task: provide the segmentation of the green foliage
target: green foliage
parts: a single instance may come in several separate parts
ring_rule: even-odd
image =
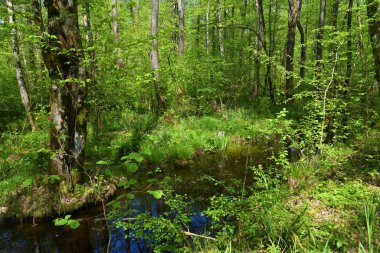
[[[72,219],[71,216],[72,215],[67,215],[63,218],[58,218],[54,220],[54,225],[57,226],[65,226],[65,225],[70,227],[70,228],[74,230],[78,228],[80,225],[80,220],[76,219]]]

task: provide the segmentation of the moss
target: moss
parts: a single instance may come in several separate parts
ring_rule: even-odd
[[[15,219],[22,220],[26,218],[32,218],[33,220],[46,218],[73,212],[87,205],[95,204],[112,197],[116,191],[116,181],[105,181],[92,184],[77,186],[71,191],[67,191],[65,187],[57,187],[45,184],[40,181],[34,184],[34,185],[26,187],[23,186],[4,193],[2,197],[2,204],[0,208],[0,220],[4,220]]]

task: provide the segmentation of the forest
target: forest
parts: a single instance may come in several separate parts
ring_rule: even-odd
[[[0,0],[0,178],[0,253],[37,252],[81,253],[92,252],[272,252],[349,252],[372,253],[380,251],[380,0],[375,0],[18,0]]]

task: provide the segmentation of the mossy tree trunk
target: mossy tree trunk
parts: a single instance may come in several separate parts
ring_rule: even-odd
[[[49,161],[48,168],[49,174],[64,176],[69,184],[80,182],[83,177],[87,128],[87,107],[86,103],[87,93],[86,75],[82,63],[83,58],[82,43],[78,22],[78,7],[77,0],[45,0],[45,5],[48,15],[48,27],[47,46],[43,48],[43,56],[45,64],[48,70],[51,81],[50,88],[50,119],[51,123],[50,134],[50,148],[53,153]],[[73,169],[80,171],[73,182]]]

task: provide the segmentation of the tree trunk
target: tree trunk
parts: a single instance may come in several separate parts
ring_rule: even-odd
[[[152,45],[151,58],[151,64],[153,72],[153,83],[156,99],[157,104],[156,105],[156,114],[161,116],[166,107],[166,102],[163,96],[163,89],[160,83],[159,76],[159,71],[158,48],[158,38],[157,40],[158,32],[158,24],[159,4],[159,0],[152,0],[151,26]]]
[[[305,76],[305,71],[306,53],[306,48],[305,33],[301,23],[299,19],[297,22],[297,27],[300,34],[301,51],[300,60],[300,74],[299,74],[302,81],[304,80]],[[301,8],[300,9],[301,11]]]
[[[6,2],[8,10],[9,19],[9,23],[12,27],[11,28],[11,39],[13,50],[14,62],[15,60],[16,75],[20,93],[21,99],[25,109],[27,117],[31,126],[32,131],[36,131],[37,129],[32,109],[32,104],[28,90],[25,81],[24,75],[21,64],[19,47],[17,35],[17,30],[15,24],[15,17],[13,11],[13,5],[12,0],[7,0]]]
[[[181,57],[184,53],[185,49],[185,43],[184,32],[185,22],[184,9],[184,5],[183,0],[178,0],[178,8],[179,24],[179,28],[178,47],[178,53]]]
[[[48,168],[49,174],[60,175],[64,176],[69,184],[73,184],[73,170],[79,170],[80,174],[77,175],[76,181],[81,182],[85,156],[85,149],[87,130],[87,107],[86,103],[87,93],[87,88],[85,71],[82,65],[83,57],[81,37],[78,22],[78,8],[76,0],[45,0],[45,5],[48,15],[48,32],[50,36],[47,40],[47,46],[43,48],[43,56],[45,64],[48,70],[51,81],[50,90],[50,111],[51,115],[50,119],[51,123],[50,136],[50,148],[53,153],[49,161]]]
[[[112,0],[112,10],[113,28],[114,38],[116,46],[117,47],[119,47],[120,37],[118,19],[117,0]],[[117,48],[117,55],[118,57],[117,62],[117,66],[119,67],[123,67],[124,63],[122,58],[121,57],[121,49],[119,48]]]
[[[369,19],[368,24],[369,22],[368,30],[372,48],[372,50],[374,61],[375,80],[380,92],[380,13],[379,15],[380,9],[380,5],[378,1],[376,0],[367,0],[367,14]]]
[[[224,45],[223,37],[222,20],[222,13],[221,0],[218,0],[217,5],[217,18],[218,32],[219,44],[220,56],[223,57],[224,55],[224,50],[225,52]]]
[[[206,51],[208,55],[210,51],[210,43],[209,32],[210,34],[209,27],[209,23],[210,7],[210,0],[207,1],[206,19],[206,39],[205,37]]]
[[[258,17],[257,24],[257,53],[255,59],[255,82],[252,93],[252,100],[256,100],[258,95],[260,84],[260,72],[261,58],[262,50],[267,48],[266,47],[266,41],[265,34],[264,29],[265,31],[265,26],[263,10],[262,0],[256,0],[256,12]]]
[[[91,49],[89,54],[90,58],[88,71],[87,72],[90,76],[93,82],[96,80],[97,76],[97,68],[95,60],[96,54],[95,56],[95,51],[93,48],[94,44],[94,40],[91,26],[90,13],[90,3],[87,1],[85,1],[84,6],[85,12],[83,18],[83,23],[85,28],[86,34],[86,47]]]
[[[348,91],[350,83],[351,74],[352,70],[352,28],[352,16],[353,0],[349,0],[349,3],[347,13],[347,30],[348,34],[347,43],[347,59],[346,72],[346,76],[344,84],[344,89],[343,94],[346,95]]]
[[[317,78],[319,79],[321,78],[322,70],[322,66],[323,48],[322,43],[323,37],[323,33],[325,16],[326,0],[320,0],[320,10],[319,17],[318,30],[316,36],[316,64]]]
[[[288,0],[289,9],[288,16],[288,28],[286,46],[286,61],[285,65],[286,69],[286,87],[285,85],[286,93],[286,99],[292,98],[294,90],[293,77],[293,68],[294,70],[293,63],[294,54],[295,38],[295,33],[297,21],[299,20],[299,16],[301,8],[301,0],[291,1],[293,0]]]
[[[267,46],[267,53],[269,60],[267,65],[266,74],[266,80],[268,87],[269,91],[269,95],[271,99],[272,102],[275,103],[274,86],[273,88],[272,73],[271,75],[272,70],[273,42],[274,42],[272,38],[272,19],[271,15],[272,11],[272,0],[269,0],[269,9],[268,22],[269,42],[269,46]]]

